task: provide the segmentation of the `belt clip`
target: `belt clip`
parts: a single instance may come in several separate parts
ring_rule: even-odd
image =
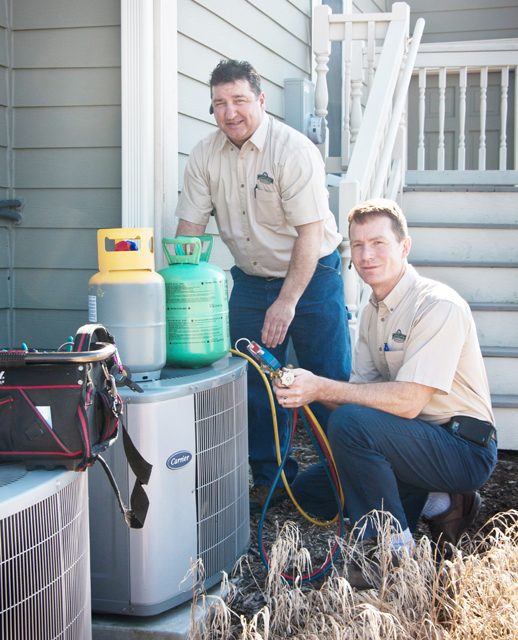
[[[454,433],[457,432],[460,425],[460,423],[454,420],[451,427],[451,431]]]

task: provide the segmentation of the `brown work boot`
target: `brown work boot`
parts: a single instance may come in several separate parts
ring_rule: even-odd
[[[451,504],[449,509],[439,515],[426,519],[429,525],[433,541],[442,545],[446,543],[456,546],[466,530],[474,521],[480,509],[481,503],[481,498],[478,492],[474,491],[467,494],[450,494]]]
[[[270,487],[263,485],[254,485],[249,494],[249,498],[250,512],[252,513],[261,512],[263,509],[270,491]],[[284,487],[277,487],[274,491],[269,503],[270,506],[281,500],[285,499],[288,495]]]
[[[394,572],[400,567],[401,561],[401,557],[396,551],[382,553],[380,549],[369,549],[361,560],[353,560],[347,563],[344,575],[352,587],[359,591],[376,588],[379,588],[384,579],[390,584],[394,581]]]

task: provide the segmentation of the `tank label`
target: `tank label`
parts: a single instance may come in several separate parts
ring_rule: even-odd
[[[90,323],[97,323],[97,303],[96,296],[89,295],[88,298],[88,318]]]
[[[170,456],[167,460],[166,464],[167,468],[172,470],[176,470],[184,467],[192,460],[193,456],[188,450],[184,450],[175,453]]]
[[[172,282],[166,283],[166,289],[167,311],[188,311],[191,313],[206,313],[208,308],[213,312],[224,311],[227,305],[228,293],[228,287],[226,278],[219,281],[179,282]]]
[[[220,345],[224,345],[229,336],[229,322],[228,313],[219,315],[198,317],[190,318],[167,318],[167,333],[169,345]]]

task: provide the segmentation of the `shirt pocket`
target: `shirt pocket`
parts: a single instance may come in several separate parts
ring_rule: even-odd
[[[254,209],[256,222],[261,225],[273,229],[277,229],[286,223],[286,220],[281,199],[277,191],[266,191],[255,188],[254,201]]]
[[[393,350],[384,352],[389,370],[390,374],[390,380],[395,381],[398,373],[403,364],[405,352],[402,348],[401,350]]]

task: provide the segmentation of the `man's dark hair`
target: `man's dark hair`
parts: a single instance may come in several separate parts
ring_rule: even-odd
[[[233,83],[240,80],[248,80],[251,89],[257,98],[261,95],[261,80],[259,75],[249,62],[234,60],[221,60],[219,64],[213,69],[210,79],[211,96],[212,94],[212,87],[222,84]]]

